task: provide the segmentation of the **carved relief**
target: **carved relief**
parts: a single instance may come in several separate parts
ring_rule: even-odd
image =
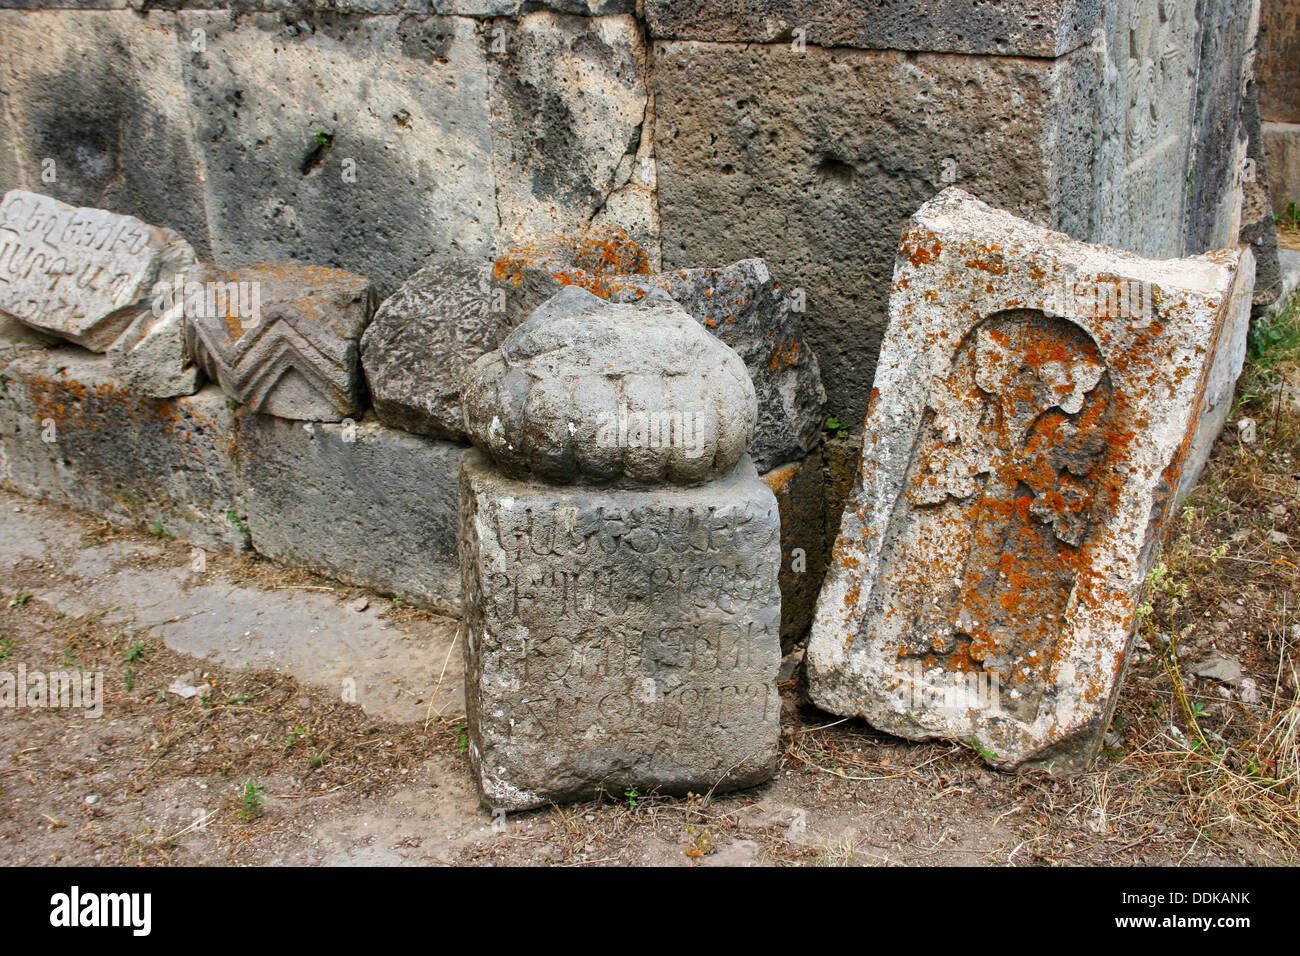
[[[1078,325],[1034,311],[1010,310],[988,317],[970,331],[957,350],[947,377],[932,384],[917,452],[907,477],[906,498],[913,508],[903,521],[918,527],[901,529],[906,538],[939,546],[954,562],[952,580],[907,596],[918,622],[904,634],[899,654],[953,671],[990,673],[1008,693],[1003,707],[1031,718],[1038,705],[1062,616],[1080,569],[1078,559],[1096,517],[1099,469],[1107,453],[1115,404],[1111,381],[1095,343]],[[922,567],[907,567],[934,553],[931,547],[904,550],[890,571],[906,580],[923,581]]]

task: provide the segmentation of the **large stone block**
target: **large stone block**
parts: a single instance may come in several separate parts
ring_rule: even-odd
[[[1296,209],[1300,209],[1300,123],[1264,122],[1261,128],[1274,216],[1284,216]]]
[[[1055,82],[1051,61],[934,56],[811,47],[798,56],[785,45],[696,44],[676,40],[655,45],[656,146],[665,270],[763,255],[790,293],[801,292],[806,304],[802,328],[819,363],[829,413],[845,421],[862,420],[885,322],[885,308],[896,236],[909,214],[939,189],[946,175],[988,200],[1048,217],[1050,182],[1038,157],[1045,144]]]
[[[231,397],[255,411],[286,418],[313,421],[337,421],[359,415],[366,406],[366,389],[360,361],[360,339],[375,309],[375,291],[366,277],[331,269],[287,263],[258,263],[222,270],[203,263],[194,267],[185,286],[184,305],[186,338],[198,364]]]
[[[885,4],[876,0],[646,0],[646,15],[653,37],[679,40],[798,43],[837,47],[1049,57],[1059,56],[1091,40],[1101,7],[1100,0],[1014,0],[993,4],[970,0],[904,0]]]
[[[653,48],[654,135],[665,270],[762,254],[789,289],[807,295],[804,329],[820,363],[830,414],[854,425],[862,421],[886,318],[894,244],[910,213],[946,185],[957,185],[987,201],[1082,240],[1104,243],[1159,259],[1237,245],[1245,137],[1240,127],[1252,20],[1250,3],[1158,4],[1121,0],[1115,3],[1072,5],[1088,43],[1047,44],[1031,56],[957,56],[812,45],[823,28],[832,43],[851,42],[834,33],[838,11],[862,8],[844,3],[807,17],[807,48],[792,49],[790,40],[746,34],[741,42],[693,42],[694,30],[667,29]],[[650,4],[648,18],[689,18],[711,31],[757,5],[738,2],[713,13],[700,4]],[[944,4],[919,5],[961,21],[1013,11],[1009,5]],[[1036,5],[1044,26],[1071,22],[1066,8]],[[917,39],[916,51],[945,48]],[[899,4],[889,4],[881,18],[898,16]],[[915,17],[918,28],[931,29],[934,22]]]
[[[0,10],[0,99],[4,104],[4,121],[0,125],[0,191],[16,188],[40,191],[73,205],[111,209],[176,231],[203,257],[211,254],[203,184],[204,168],[195,140],[181,64],[182,40],[170,15],[154,13],[145,17],[133,10],[28,10]],[[94,7],[126,6],[113,0],[73,1],[65,6]],[[232,215],[239,206],[234,202],[216,215]],[[187,49],[192,37],[186,32],[182,41]]]
[[[1255,72],[1259,86],[1260,110],[1266,120],[1300,124],[1300,9],[1293,0],[1262,0],[1260,7],[1259,45],[1255,60]]]
[[[495,23],[487,36],[492,105],[493,162],[498,175],[496,199],[504,245],[517,245],[557,233],[580,234],[591,226],[619,225],[642,244],[656,265],[659,233],[650,145],[647,51],[637,22],[632,16],[574,17],[543,11]]]
[[[498,347],[511,328],[502,296],[493,294],[493,261],[442,255],[405,281],[394,294],[380,305],[362,340],[362,361],[377,417],[387,425],[418,434],[457,440],[466,439],[461,404],[462,373],[480,356]]]
[[[747,459],[725,478],[701,486],[638,491],[561,488],[505,478],[477,451],[466,454],[461,482],[461,556],[465,597],[466,679],[471,761],[485,806],[515,811],[610,792],[707,793],[749,786],[771,778],[778,754],[780,704],[775,682],[779,660],[779,525],[775,501]]]
[[[975,743],[990,762],[1007,769],[1031,760],[1065,768],[1089,761],[1109,720],[1129,649],[1141,590],[1171,513],[1220,350],[1233,350],[1234,251],[1175,261],[1154,261],[1077,242],[1013,217],[952,188],[920,208],[904,233],[894,273],[891,318],[865,428],[861,486],[846,510],[805,658],[812,701],[837,714],[863,716],[878,728],[914,739],[945,737]]]
[[[40,331],[109,355],[110,362],[132,389],[151,397],[172,397],[194,393],[200,377],[187,349],[180,310],[161,307],[154,293],[155,285],[185,274],[195,260],[192,248],[173,231],[100,209],[74,207],[39,194],[14,189],[0,201],[0,311]]]
[[[345,581],[424,602],[446,613],[459,610],[459,578],[457,558],[457,486],[462,445],[411,435],[368,421],[352,425],[305,423],[252,414],[240,414],[235,451],[240,477],[239,510],[250,529],[252,548],[278,562],[309,567]]]
[[[230,448],[233,431],[233,415],[225,395],[210,386],[193,395],[169,400],[143,397],[126,387],[105,358],[68,346],[25,350],[0,373],[4,392],[0,405],[0,441],[3,445],[7,479],[23,494],[90,511],[125,526],[151,528],[212,549],[241,550],[247,546],[247,535],[234,515],[237,481]]]
[[[481,24],[466,18],[413,15],[399,17],[318,17],[290,22],[278,14],[188,11],[178,15],[178,29],[184,38],[183,67],[203,168],[214,259],[223,264],[292,259],[359,272],[371,278],[382,296],[390,294],[433,251],[489,256],[496,228],[487,62]],[[193,30],[203,30],[203,50],[194,49],[189,41]]]

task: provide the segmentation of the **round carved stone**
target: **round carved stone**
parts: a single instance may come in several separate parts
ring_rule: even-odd
[[[508,474],[518,477],[533,475],[555,483],[695,484],[728,473],[742,457],[755,429],[757,404],[753,384],[738,353],[710,335],[665,293],[653,292],[636,304],[612,304],[571,285],[539,307],[492,352],[479,358],[464,375],[462,398],[467,435]]]

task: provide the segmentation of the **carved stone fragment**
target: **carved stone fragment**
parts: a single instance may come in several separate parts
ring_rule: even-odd
[[[717,792],[753,785],[772,777],[778,753],[780,703],[775,681],[780,658],[779,521],[774,498],[746,458],[729,475],[702,486],[645,490],[558,488],[505,477],[480,452],[465,457],[461,483],[461,543],[470,755],[485,806],[515,811],[599,794]]]
[[[729,473],[742,456],[755,428],[754,388],[737,353],[706,333],[678,304],[662,293],[645,297],[638,305],[611,305],[579,287],[569,286],[545,303],[505,339],[500,349],[480,358],[464,375],[463,402],[467,434],[508,474],[520,477],[532,475],[554,482],[696,483]]]
[[[392,296],[380,305],[362,340],[362,360],[377,416],[386,425],[427,436],[465,440],[461,403],[461,377],[470,363],[497,347],[512,328],[492,284],[492,261],[443,255],[405,281]]]
[[[222,270],[202,263],[192,270],[187,288],[186,315],[187,338],[197,361],[226,394],[256,411],[284,418],[314,421],[337,421],[360,414],[365,406],[366,391],[360,363],[360,339],[375,309],[375,292],[366,277],[332,269],[288,263],[258,263]]]
[[[1142,589],[1203,417],[1213,422],[1216,398],[1206,383],[1240,372],[1241,296],[1249,301],[1251,259],[1234,251],[1162,263],[1078,242],[985,205],[951,188],[920,208],[905,230],[895,268],[890,320],[865,428],[861,485],[845,510],[829,573],[818,604],[806,657],[808,690],[815,703],[837,714],[863,716],[878,728],[914,739],[941,737],[976,743],[988,761],[1004,768],[1032,760],[1064,767],[1086,763],[1094,753],[1119,688]]]
[[[186,347],[181,312],[172,293],[194,261],[193,249],[173,231],[100,209],[74,207],[37,193],[12,190],[0,202],[0,314],[9,315],[31,327],[98,352],[108,352],[111,366],[134,392],[154,397],[174,397],[194,393],[200,380]]]

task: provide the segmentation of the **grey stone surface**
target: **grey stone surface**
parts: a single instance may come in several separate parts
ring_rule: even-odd
[[[758,404],[758,422],[748,452],[761,472],[804,457],[817,440],[822,424],[825,393],[816,356],[805,338],[800,320],[801,297],[794,303],[762,259],[750,259],[717,268],[693,268],[648,275],[648,263],[616,234],[596,233],[577,241],[577,248],[514,250],[497,257],[497,286],[502,290],[511,323],[516,324],[535,308],[567,285],[577,285],[615,302],[637,302],[655,288],[666,292],[708,331],[740,354],[754,383]]]
[[[718,268],[693,268],[661,273],[642,280],[632,277],[609,282],[611,301],[634,302],[653,289],[662,289],[717,338],[735,350],[745,364],[755,388],[758,405],[758,419],[748,452],[760,471],[803,458],[819,440],[826,398],[817,358],[804,335],[798,313],[792,308],[790,296],[772,276],[763,259],[749,259]]]
[[[1048,57],[1059,56],[1089,41],[1100,18],[1100,0],[1010,0],[991,4],[970,0],[904,0],[882,3],[877,0],[646,0],[646,16],[654,38],[790,44],[798,40],[819,46]]]
[[[150,633],[176,651],[231,668],[288,671],[305,684],[320,688],[332,699],[352,702],[377,719],[422,723],[428,718],[430,691],[440,675],[443,682],[432,708],[437,720],[463,714],[463,679],[457,644],[458,623],[445,617],[414,621],[386,613],[390,602],[373,595],[365,612],[348,611],[343,595],[314,590],[269,587],[274,568],[231,575],[216,562],[197,562],[192,548],[185,563],[174,559],[187,550],[181,543],[136,537],[87,542],[87,523],[66,512],[36,505],[17,496],[0,491],[0,574],[7,582],[22,565],[47,564],[59,574],[53,581],[47,574],[31,595],[70,620],[91,614],[104,625],[133,638],[128,645]]]
[[[754,388],[739,355],[708,333],[665,293],[648,295],[635,305],[609,303],[576,286],[569,286],[543,304],[494,351],[477,360],[463,376],[463,403],[467,433],[508,475],[538,477],[555,482],[694,483],[729,473],[742,456],[753,434],[756,412]]]
[[[466,699],[472,764],[485,806],[520,810],[599,794],[714,792],[754,785],[772,777],[778,753],[780,707],[775,682],[779,661],[779,525],[775,501],[746,458],[730,475],[700,487],[640,491],[558,488],[504,478],[479,451],[466,455],[461,483],[461,556],[465,594]]]
[[[1246,141],[1246,157],[1244,163],[1238,242],[1252,247],[1255,265],[1254,307],[1267,307],[1276,301],[1280,275],[1277,229],[1272,208],[1270,174],[1265,151],[1265,144],[1258,106],[1256,85],[1251,79],[1247,84],[1241,119]]]
[[[1187,162],[1182,254],[1194,254],[1251,241],[1252,237],[1242,235],[1243,205],[1249,185],[1243,175],[1251,138],[1250,110],[1254,109],[1256,128],[1258,121],[1250,56],[1256,37],[1258,0],[1239,3],[1234,0],[1210,0],[1197,6],[1198,68],[1195,77],[1195,106],[1189,124],[1191,150]],[[1257,266],[1264,272],[1268,267],[1257,248]]]
[[[27,350],[0,372],[4,393],[0,405],[0,443],[4,450],[5,477],[23,494],[91,511],[121,525],[154,529],[206,547],[236,551],[248,546],[243,529],[227,516],[235,504],[236,476],[227,450],[232,431],[232,413],[225,396],[211,386],[192,396],[163,400],[141,396],[128,390],[105,358],[67,346]]]
[[[862,421],[884,327],[895,242],[911,212],[945,185],[955,184],[981,198],[1080,239],[1108,244],[1155,258],[1193,254],[1237,244],[1244,138],[1239,133],[1244,75],[1250,43],[1251,6],[1218,0],[1197,6],[1123,1],[1104,5],[1093,41],[1054,58],[974,57],[809,46],[798,54],[785,43],[695,43],[688,39],[656,40],[653,52],[654,135],[665,270],[763,255],[790,290],[803,289],[809,302],[803,328],[820,362],[829,413],[852,424]]]
[[[784,47],[661,42],[655,45],[656,145],[665,270],[762,255],[791,294],[800,289],[807,300],[802,329],[820,365],[829,414],[846,421],[861,421],[874,375],[897,237],[908,215],[940,188],[947,169],[963,187],[988,200],[1048,218],[1050,184],[1042,166],[1028,157],[1044,144],[1055,83],[1049,61],[984,59],[810,48],[798,58]]]
[[[1280,273],[1277,300],[1270,309],[1274,315],[1279,314],[1292,302],[1300,288],[1300,250],[1283,249],[1279,251]]]
[[[478,22],[460,17],[323,17],[286,23],[283,16],[271,13],[245,15],[189,11],[178,14],[177,31],[186,40],[196,28],[204,31],[205,50],[195,51],[184,41],[181,53],[191,112],[203,168],[214,259],[222,264],[291,259],[340,268],[370,276],[382,296],[391,293],[432,251],[488,255],[496,228],[486,52]]]
[[[366,407],[366,389],[360,362],[360,340],[375,308],[375,291],[367,278],[337,270],[287,263],[256,263],[223,270],[202,263],[194,267],[186,284],[184,307],[187,340],[197,363],[228,395],[255,411],[286,418],[313,421],[337,421],[357,415]]]
[[[251,546],[265,556],[452,612],[458,611],[459,575],[456,553],[457,479],[464,446],[402,433],[370,421],[348,425],[287,421],[241,409],[213,385],[178,400],[147,399],[129,392],[105,359],[67,346],[46,347],[22,334],[0,342],[0,356],[11,358],[0,374],[0,478],[24,494],[89,511],[117,524],[144,528],[212,549],[241,550]]]
[[[1260,110],[1266,120],[1300,124],[1300,8],[1291,0],[1262,0],[1260,7],[1260,24],[1258,48],[1255,61],[1255,73],[1259,87]]]
[[[155,298],[155,286],[184,275],[194,261],[193,250],[174,232],[101,209],[73,207],[38,193],[12,190],[0,202],[0,312],[43,332],[109,355],[110,361],[132,389],[155,398],[193,394],[200,379],[187,349],[180,314]]]
[[[949,189],[916,212],[898,249],[889,327],[864,432],[862,482],[845,512],[805,657],[808,691],[814,703],[835,713],[865,717],[875,727],[913,739],[941,737],[975,743],[986,760],[1004,769],[1035,761],[1064,771],[1087,763],[1096,751],[1115,704],[1143,585],[1170,514],[1219,352],[1237,348],[1231,300],[1239,252],[1227,251],[1190,259],[1154,261],[1070,240]]]
[[[510,21],[497,21],[485,37],[492,88],[492,161],[498,175],[496,200],[500,223],[499,249],[557,233],[580,234],[591,226],[620,225],[647,250],[657,265],[659,226],[653,193],[646,47],[636,20],[629,16],[577,18],[540,10]]]
[[[395,431],[373,422],[320,425],[249,414],[239,416],[235,453],[239,471],[239,508],[251,531],[252,546],[260,553],[285,564],[307,566],[348,582],[361,584],[454,613],[459,607],[459,579],[457,571],[457,482],[463,446]]]
[[[1273,211],[1276,216],[1287,215],[1292,206],[1300,211],[1300,123],[1264,122],[1262,126],[1262,138],[1266,160]]]
[[[171,18],[163,13],[143,17],[131,10],[0,10],[0,147],[4,147],[0,171],[0,190],[19,188],[45,193],[73,205],[110,209],[176,231],[202,256],[210,255],[202,160],[195,141],[181,65],[181,42]]]
[[[406,280],[392,296],[381,304],[362,339],[362,361],[376,416],[387,425],[414,433],[465,441],[460,387],[462,374],[474,360],[498,347],[512,326],[507,317],[503,295],[495,295],[492,280],[494,266],[490,260],[441,256]]]

